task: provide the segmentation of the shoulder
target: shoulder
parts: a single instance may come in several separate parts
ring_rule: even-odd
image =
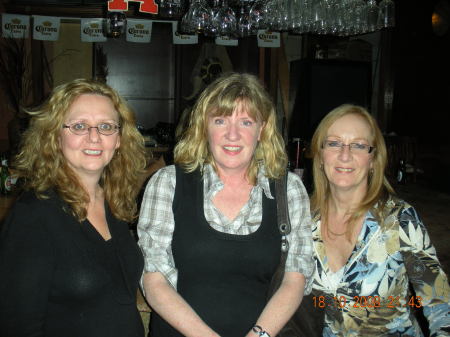
[[[63,202],[54,192],[48,194],[48,198],[44,199],[38,198],[33,191],[28,191],[21,194],[11,209],[2,226],[3,235],[12,236],[16,235],[22,237],[31,239],[32,237],[49,240],[49,233],[57,231],[61,228],[60,224],[66,222],[70,215],[64,211]]]
[[[302,198],[304,197],[308,197],[308,195],[305,187],[301,179],[297,174],[290,172],[288,172],[287,181],[287,191],[288,195],[293,194],[299,194]]]
[[[176,171],[177,169],[175,165],[169,165],[164,167],[163,167],[160,169],[152,176],[151,180],[168,180],[175,179],[176,175]]]
[[[401,227],[405,227],[415,223],[415,227],[423,224],[415,208],[410,204],[406,201],[392,194],[384,205],[384,209],[382,211],[384,221],[389,225],[386,227],[392,227],[388,224],[394,225],[395,224]]]
[[[47,211],[53,211],[57,209],[63,209],[63,200],[59,197],[55,191],[50,190],[44,194],[44,197],[38,197],[34,191],[24,191],[17,199],[14,205],[13,204],[13,209],[20,211],[22,214],[30,216],[34,214],[44,213],[48,215]]]

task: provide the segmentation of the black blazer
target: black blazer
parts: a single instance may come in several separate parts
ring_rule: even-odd
[[[143,266],[143,258],[137,244],[130,234],[127,224],[114,218],[106,204],[106,216],[112,238],[106,242],[87,220],[80,223],[69,212],[65,211],[68,207],[55,192],[49,192],[50,198],[45,200],[37,199],[33,192],[25,192],[13,206],[3,225],[0,237],[0,336],[17,337],[21,336],[72,337],[112,337],[143,336],[144,332],[139,313],[136,307],[136,293]]]

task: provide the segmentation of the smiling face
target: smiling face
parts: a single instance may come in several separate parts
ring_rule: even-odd
[[[331,190],[336,192],[343,191],[349,191],[362,195],[366,194],[369,172],[372,167],[373,154],[366,152],[359,152],[350,150],[349,146],[344,146],[340,149],[329,149],[325,147],[321,151],[322,160],[324,172],[329,181]],[[347,114],[335,121],[329,128],[326,136],[326,140],[339,141],[347,145],[353,143],[372,145],[372,140],[371,131],[367,122],[361,116],[354,114]]]
[[[82,180],[88,177],[93,177],[99,179],[104,169],[109,163],[120,144],[120,136],[118,132],[108,136],[100,134],[96,128],[89,129],[88,133],[84,135],[75,135],[67,128],[61,128],[60,143],[63,154],[68,164]],[[79,121],[85,123],[91,126],[96,126],[103,121],[119,125],[119,116],[113,105],[112,101],[107,97],[101,95],[91,94],[82,94],[73,101],[67,113],[64,124],[69,125]]]
[[[209,147],[218,170],[219,175],[241,174],[245,175],[253,157],[255,149],[259,140],[263,126],[262,122],[256,120],[249,116],[248,112],[244,104],[241,101],[230,116],[208,116],[208,135]]]

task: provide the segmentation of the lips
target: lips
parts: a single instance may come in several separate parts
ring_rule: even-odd
[[[234,154],[235,153],[240,153],[238,152],[242,151],[243,147],[239,146],[235,146],[227,145],[228,146],[223,146],[223,149],[228,152],[230,152]]]
[[[349,173],[354,171],[354,169],[350,168],[348,168],[336,167],[336,169],[338,172]]]
[[[84,153],[88,155],[92,155],[97,156],[101,154],[102,152],[101,150],[97,150],[85,149],[87,150],[83,150],[83,154]]]

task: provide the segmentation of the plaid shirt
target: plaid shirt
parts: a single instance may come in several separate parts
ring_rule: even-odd
[[[160,169],[150,180],[146,188],[141,207],[138,226],[139,245],[143,251],[145,262],[144,272],[161,272],[175,289],[177,281],[177,274],[171,248],[172,234],[175,226],[172,205],[174,197],[176,181],[175,166],[171,165]],[[312,237],[308,195],[299,177],[289,172],[287,184],[287,198],[292,231],[288,236],[289,248],[285,270],[287,272],[298,272],[304,275],[306,280],[305,295],[311,291],[314,268]],[[223,188],[223,184],[211,165],[206,165],[203,173],[204,189],[204,214],[207,221],[215,230],[226,233],[241,235],[247,235],[256,231],[259,227],[262,220],[262,192],[268,198],[273,199],[269,185],[269,180],[265,175],[265,171],[263,167],[258,171],[257,184],[252,188],[248,202],[244,205],[235,219],[230,220],[222,214],[214,205],[212,201],[215,195]]]

